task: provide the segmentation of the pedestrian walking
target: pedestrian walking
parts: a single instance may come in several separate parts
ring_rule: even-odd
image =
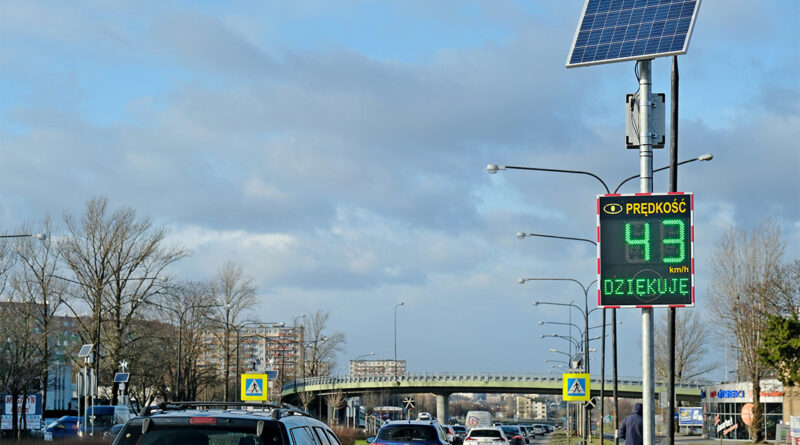
[[[625,440],[625,445],[643,445],[643,419],[642,415],[643,411],[643,407],[641,403],[634,404],[632,413],[623,420],[619,430],[619,438]]]

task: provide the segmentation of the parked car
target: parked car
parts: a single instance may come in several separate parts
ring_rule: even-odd
[[[502,425],[501,428],[509,441],[509,445],[526,445],[526,441],[522,431],[518,425]]]
[[[525,438],[525,442],[529,444],[535,437],[536,436],[533,430],[533,428],[526,425],[518,425],[523,434],[524,438]]]
[[[76,416],[64,416],[47,425],[42,431],[42,435],[46,441],[62,438],[70,438],[78,436],[78,426],[83,417]]]
[[[97,405],[88,407],[86,425],[79,425],[78,432],[79,436],[89,435],[94,436],[101,437],[105,431],[117,424],[124,424],[133,417],[128,407],[120,405]]]
[[[448,441],[453,445],[460,445],[463,443],[463,439],[455,430],[452,426],[448,425],[441,425],[445,432]]]
[[[435,421],[405,420],[407,421],[392,421],[388,422],[381,427],[376,436],[367,438],[367,441],[373,445],[408,445],[411,441],[415,445],[449,445],[445,432],[439,423]]]
[[[467,436],[464,440],[464,445],[510,445],[506,435],[503,431],[501,427],[475,427],[470,430]]]
[[[179,405],[162,404],[156,407],[149,407],[140,415],[128,422],[114,439],[113,445],[177,444],[188,445],[228,444],[243,445],[341,445],[340,441],[333,431],[325,424],[313,418],[306,412],[296,408],[287,408],[275,405],[258,403],[240,404],[221,402],[183,402]]]
[[[452,425],[452,427],[457,434],[462,438],[462,440],[466,437],[467,433],[466,427],[462,425]]]

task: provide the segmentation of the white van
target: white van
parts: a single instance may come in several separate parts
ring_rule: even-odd
[[[469,432],[472,428],[481,427],[492,427],[492,417],[490,411],[469,411],[466,416],[465,422],[465,426]]]

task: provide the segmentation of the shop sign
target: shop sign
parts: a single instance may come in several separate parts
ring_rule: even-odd
[[[711,398],[745,398],[745,390],[719,390],[717,391],[711,391]]]
[[[679,426],[703,426],[703,412],[701,407],[679,407],[678,420],[679,418]]]

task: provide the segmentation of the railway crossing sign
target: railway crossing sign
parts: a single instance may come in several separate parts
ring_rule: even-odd
[[[587,373],[563,373],[563,391],[562,396],[564,401],[588,401],[591,399],[590,392],[590,375]]]
[[[268,400],[268,391],[269,383],[267,374],[241,374],[241,401],[264,401]]]
[[[413,410],[414,408],[414,401],[413,397],[407,397],[403,399],[403,402],[407,410]]]

